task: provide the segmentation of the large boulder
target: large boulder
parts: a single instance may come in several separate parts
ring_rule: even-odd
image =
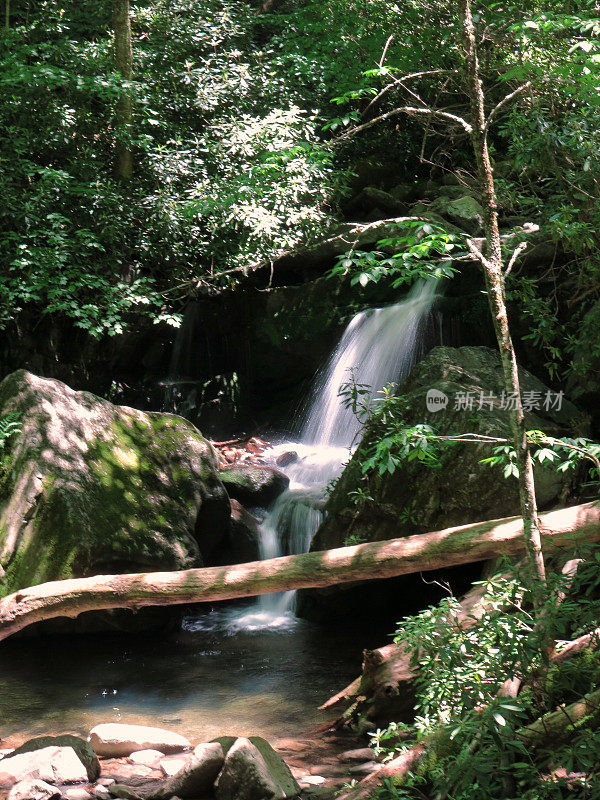
[[[194,753],[187,761],[184,767],[167,779],[163,785],[153,796],[159,800],[166,800],[174,796],[182,798],[193,798],[202,797],[210,793],[214,782],[224,764],[224,753],[221,745],[217,742],[199,744],[194,750]]]
[[[100,764],[96,754],[90,744],[80,737],[68,734],[56,736],[43,736],[34,738],[27,741],[12,752],[11,757],[49,747],[71,747],[75,752],[79,759],[85,766],[89,781],[95,781],[100,775]]]
[[[39,780],[51,783],[61,784],[82,782],[88,780],[88,774],[86,768],[72,747],[64,747],[51,746],[43,748],[25,752],[2,759],[0,773],[10,776],[17,782]]]
[[[108,573],[182,569],[202,565],[202,557],[216,548],[229,526],[229,501],[218,474],[215,451],[191,423],[173,414],[149,413],[116,405],[86,392],[76,392],[57,380],[41,378],[25,371],[16,371],[0,382],[0,417],[16,413],[23,429],[13,440],[9,457],[9,481],[5,476],[0,504],[0,594],[49,580]]]
[[[117,758],[128,756],[135,752],[146,750],[156,750],[163,754],[167,754],[186,751],[191,749],[191,743],[184,737],[179,734],[157,727],[115,723],[103,723],[94,727],[88,736],[88,740],[96,754],[103,757]]]
[[[286,800],[299,794],[300,788],[283,760],[263,739],[261,748],[247,738],[237,738],[228,751],[223,768],[215,784],[215,792],[216,800]]]
[[[404,463],[391,474],[362,476],[360,461],[371,440],[368,433],[343,473],[326,505],[327,517],[313,539],[311,550],[321,550],[342,546],[350,528],[355,540],[370,541],[381,540],[519,513],[518,485],[514,478],[504,479],[501,466],[488,467],[479,462],[492,454],[490,445],[459,443],[439,447],[440,467],[431,468],[417,462]],[[503,387],[501,362],[497,351],[484,347],[438,348],[432,350],[414,369],[402,387],[398,412],[407,424],[428,423],[439,433],[446,435],[471,432],[489,436],[509,437],[508,411],[501,408]],[[577,426],[579,414],[574,406],[525,370],[520,370],[522,396],[532,406],[526,413],[526,426],[555,436],[570,435]],[[571,474],[535,466],[536,491],[540,508],[547,508],[565,499],[570,487]],[[352,504],[350,493],[360,487],[374,499],[362,507]],[[436,407],[431,397],[436,393],[445,400]],[[479,409],[481,396],[485,401]]]

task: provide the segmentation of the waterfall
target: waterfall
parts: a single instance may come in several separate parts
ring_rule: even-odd
[[[422,354],[424,327],[434,302],[437,284],[434,280],[421,280],[415,283],[405,300],[391,306],[361,312],[350,321],[338,345],[314,383],[298,442],[284,442],[263,455],[274,457],[286,451],[295,451],[299,459],[283,469],[290,479],[290,486],[273,504],[262,523],[261,557],[265,559],[308,551],[312,539],[322,519],[322,509],[328,484],[340,475],[356,444],[361,423],[338,394],[353,373],[356,383],[370,387],[372,397],[389,383],[401,383]],[[293,624],[294,591],[260,596],[255,608],[233,619],[231,628],[249,630],[270,627],[286,627]]]

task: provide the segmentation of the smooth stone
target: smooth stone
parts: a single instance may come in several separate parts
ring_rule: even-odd
[[[301,779],[303,780],[300,782],[309,785],[318,786],[323,784],[326,782],[326,778],[322,776],[318,775],[309,775]]]
[[[152,797],[163,798],[170,798],[175,795],[181,798],[198,797],[210,791],[225,761],[223,749],[218,742],[199,744],[192,755],[178,772],[167,779],[160,790]]]
[[[93,794],[100,800],[110,800],[111,796],[108,789],[105,785],[97,785],[93,791]]]
[[[137,751],[154,749],[166,754],[180,752],[191,749],[192,745],[185,737],[170,731],[154,727],[122,724],[118,723],[104,723],[94,727],[87,738],[97,755],[108,757],[119,757],[128,756]]]
[[[159,750],[151,749],[142,750],[136,751],[130,754],[129,759],[132,763],[148,766],[154,766],[163,758],[165,754]]]
[[[8,795],[8,800],[54,800],[62,797],[61,793],[56,787],[38,779],[20,781],[13,786]]]
[[[67,800],[89,800],[94,796],[83,787],[72,787],[63,792],[63,797]]]
[[[106,787],[111,785],[116,782],[114,778],[108,777],[104,777],[97,780],[98,785]]]
[[[44,781],[62,784],[84,782],[88,780],[87,770],[75,752],[72,747],[47,747],[11,756],[2,760],[2,772],[12,775],[17,781],[38,779]]]

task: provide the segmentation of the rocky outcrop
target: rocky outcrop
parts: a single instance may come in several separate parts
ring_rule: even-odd
[[[211,791],[214,782],[223,767],[225,759],[222,747],[218,742],[201,744],[196,747],[193,754],[182,768],[167,780],[161,788],[154,796],[159,800],[167,800],[172,797],[191,798],[202,797]]]
[[[260,560],[260,544],[261,534],[259,520],[245,508],[239,501],[231,499],[231,514],[230,525],[227,537],[221,544],[215,556],[211,561],[210,565],[228,565]]]
[[[0,415],[17,414],[23,430],[13,440],[10,456],[10,486],[4,485],[0,505],[0,593],[8,594],[16,589],[51,580],[105,573],[182,569],[203,564],[202,557],[211,553],[227,533],[229,522],[229,501],[218,474],[214,450],[191,423],[175,415],[143,412],[111,403],[86,392],[76,392],[57,380],[40,378],[22,370],[9,375],[0,385]]]
[[[483,520],[509,516],[519,512],[518,488],[515,478],[504,479],[501,467],[481,465],[480,460],[492,455],[490,444],[453,443],[439,447],[439,467],[432,468],[415,461],[402,464],[392,474],[361,476],[360,459],[370,441],[368,433],[337,484],[326,506],[327,518],[314,537],[311,550],[323,550],[340,546],[350,533],[364,541],[376,541]],[[470,432],[487,436],[509,437],[508,413],[501,408],[503,387],[500,357],[493,349],[481,347],[448,348],[440,347],[434,349],[416,366],[403,386],[397,412],[407,424],[429,423],[438,434],[449,435]],[[578,412],[572,404],[543,384],[529,372],[520,370],[522,397],[538,405],[526,413],[526,426],[556,436],[569,435],[578,424]],[[536,491],[540,508],[545,509],[565,498],[570,486],[571,475],[537,465],[535,469]],[[362,508],[352,504],[349,493],[361,487],[374,499]],[[435,411],[428,410],[427,394],[433,390],[439,393],[446,405]]]

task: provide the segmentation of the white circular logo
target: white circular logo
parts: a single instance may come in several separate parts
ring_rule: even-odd
[[[448,396],[442,391],[435,389],[428,389],[426,396],[426,407],[429,412],[436,412],[444,409],[448,404]]]

